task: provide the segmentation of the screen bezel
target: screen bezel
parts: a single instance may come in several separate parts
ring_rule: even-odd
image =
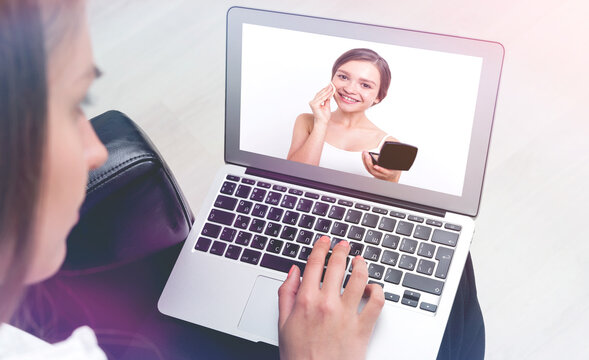
[[[471,216],[477,216],[480,200],[504,53],[504,49],[501,43],[432,33],[292,14],[238,7],[231,7],[227,14],[225,131],[225,162],[255,168],[372,194]],[[375,42],[482,57],[483,61],[462,194],[457,196],[401,184],[394,184],[376,179],[240,150],[241,77],[242,27],[244,23]]]

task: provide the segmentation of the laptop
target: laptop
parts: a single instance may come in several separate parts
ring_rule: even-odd
[[[334,244],[343,239],[350,242],[350,258],[360,254],[368,261],[369,281],[382,285],[386,300],[369,345],[366,358],[378,359],[386,357],[428,359],[437,355],[474,233],[474,219],[478,211],[504,52],[500,43],[418,31],[238,7],[233,7],[227,12],[225,146],[225,164],[218,172],[157,304],[161,313],[249,340],[278,345],[278,290],[293,263],[303,269],[315,239],[327,234]],[[310,113],[309,101],[332,80],[332,63],[349,49],[370,49],[386,59],[392,80],[386,98],[365,112],[372,123],[394,138],[418,148],[414,164],[393,183],[351,169],[346,161],[315,165],[287,160],[296,118],[300,113]]]

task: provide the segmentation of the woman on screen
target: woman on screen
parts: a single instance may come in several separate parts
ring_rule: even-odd
[[[309,104],[313,113],[304,113],[298,116],[294,126],[291,144],[287,159],[314,165],[377,178],[393,182],[398,182],[401,174],[400,170],[390,170],[373,164],[369,152],[379,152],[385,141],[398,141],[370,121],[365,113],[367,109],[379,103],[386,97],[391,79],[391,73],[386,60],[372,50],[359,48],[347,51],[336,60],[332,68],[332,79],[330,84],[318,92]],[[335,111],[331,111],[331,100],[332,96],[338,106]]]

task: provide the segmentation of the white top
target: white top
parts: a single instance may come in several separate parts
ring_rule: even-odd
[[[50,344],[26,332],[7,324],[0,324],[0,359],[5,360],[31,360],[35,359],[60,360],[76,360],[80,359],[89,360],[106,360],[107,358],[104,352],[99,348],[95,334],[89,327],[83,326],[75,330],[69,338],[59,343]]]
[[[372,176],[365,168],[362,158],[362,151],[347,151],[333,146],[326,142],[324,142],[323,148],[319,164],[319,166],[349,173],[362,175],[365,176]],[[385,141],[390,135],[386,134],[381,140],[377,147],[366,151],[373,152],[380,152],[380,150]]]

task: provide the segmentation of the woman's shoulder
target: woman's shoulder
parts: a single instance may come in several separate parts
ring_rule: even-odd
[[[298,115],[296,119],[295,126],[299,127],[303,127],[309,130],[309,131],[312,130],[314,122],[314,118],[313,114],[309,113],[303,113]]]

